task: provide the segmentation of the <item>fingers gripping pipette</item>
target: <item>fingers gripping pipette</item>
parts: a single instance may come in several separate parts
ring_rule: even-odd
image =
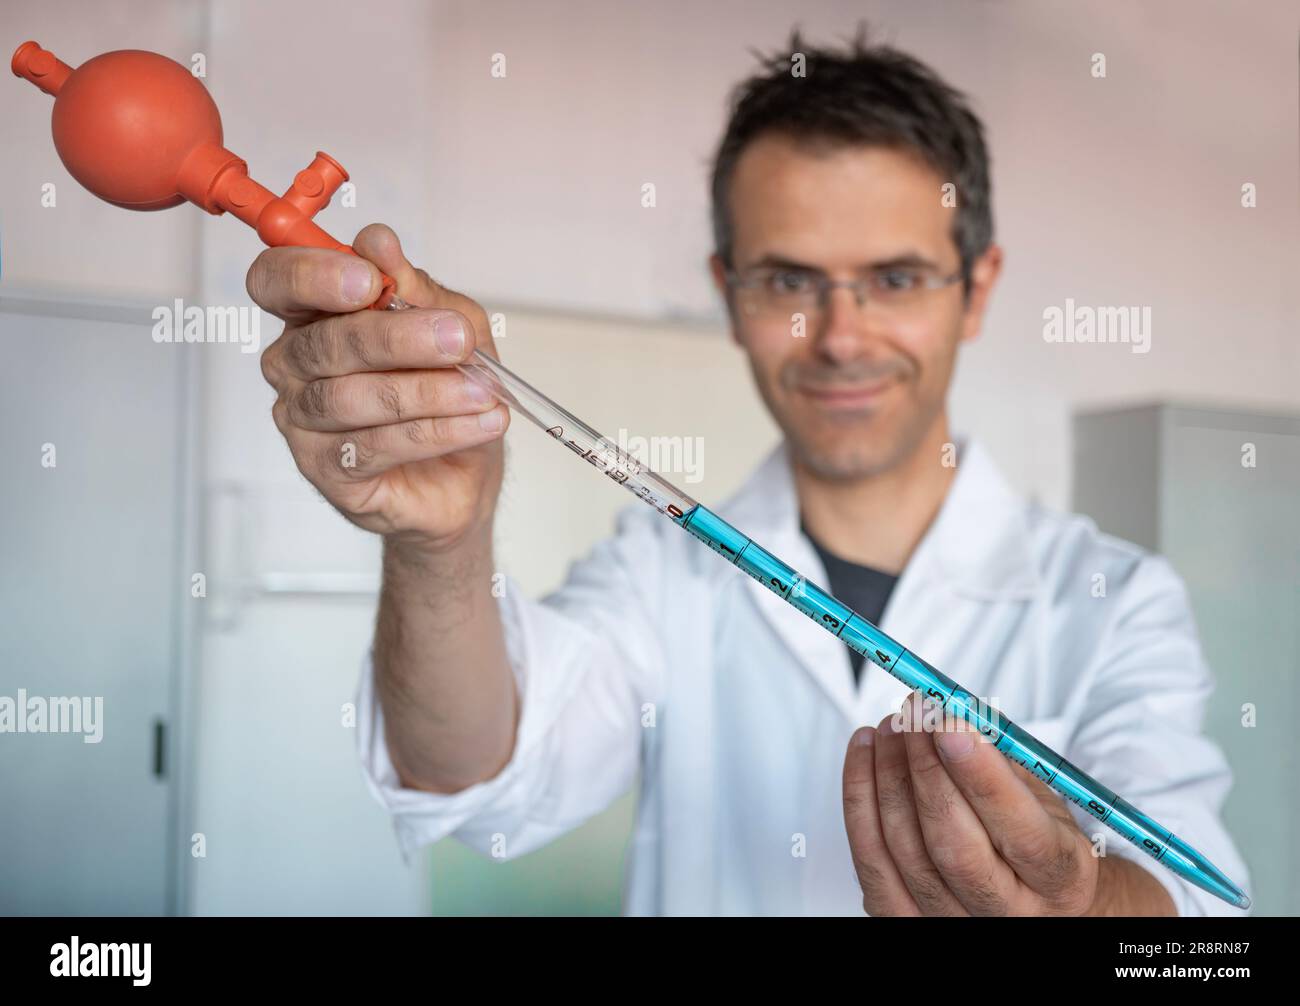
[[[53,125],[56,148],[71,174],[97,196],[129,209],[162,209],[190,200],[216,216],[227,211],[249,224],[268,245],[304,245],[352,252],[311,220],[348,176],[339,163],[321,152],[280,198],[249,178],[246,163],[223,147],[220,115],[203,85],[180,65],[158,54],[134,50],[106,53],[73,70],[34,42],[26,42],[13,54],[12,71],[56,97]],[[459,369],[505,404],[534,422],[564,447],[645,502],[902,683],[934,700],[943,715],[959,717],[973,725],[998,751],[1180,877],[1239,908],[1249,908],[1250,898],[1200,853],[929,664],[631,456],[479,349]],[[386,276],[375,308],[406,309]]]

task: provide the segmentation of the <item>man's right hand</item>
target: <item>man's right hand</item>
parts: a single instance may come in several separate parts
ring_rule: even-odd
[[[441,286],[406,261],[395,233],[377,223],[362,230],[353,245],[358,255],[313,248],[272,248],[261,253],[247,273],[247,290],[257,305],[287,323],[283,333],[262,355],[262,373],[279,394],[271,412],[301,472],[337,509],[358,526],[387,536],[391,544],[434,554],[452,549],[473,532],[489,527],[501,483],[503,463],[502,434],[509,421],[508,411],[454,367],[480,347],[495,356],[485,312],[475,301]],[[397,281],[397,294],[413,308],[400,311],[373,311],[366,308],[380,295],[380,271]]]

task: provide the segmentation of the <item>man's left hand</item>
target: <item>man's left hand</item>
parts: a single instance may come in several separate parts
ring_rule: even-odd
[[[1061,798],[1037,778],[1007,760],[969,724],[922,707],[919,692],[913,692],[896,716],[887,717],[877,728],[862,727],[850,741],[844,769],[844,810],[848,838],[868,915],[1044,915],[1175,914],[1167,891],[1141,865],[1098,857]]]

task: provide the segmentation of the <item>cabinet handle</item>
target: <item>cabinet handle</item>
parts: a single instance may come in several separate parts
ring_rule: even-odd
[[[155,719],[153,733],[154,746],[153,757],[153,775],[158,778],[164,778],[166,774],[165,767],[165,755],[166,725],[162,719]]]

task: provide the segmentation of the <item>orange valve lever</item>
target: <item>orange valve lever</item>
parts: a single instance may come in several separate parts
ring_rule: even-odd
[[[11,62],[12,70],[55,98],[51,125],[56,149],[68,172],[95,196],[124,208],[138,210],[167,209],[188,200],[215,215],[228,212],[255,229],[268,246],[309,246],[356,253],[314,222],[313,216],[323,208],[349,175],[337,161],[320,151],[308,167],[299,172],[283,196],[277,196],[249,176],[246,162],[224,147],[220,112],[203,84],[179,63],[159,54],[138,49],[103,53],[73,69],[32,40],[17,48]],[[395,281],[383,275],[383,290],[372,308],[386,308],[395,298]]]

